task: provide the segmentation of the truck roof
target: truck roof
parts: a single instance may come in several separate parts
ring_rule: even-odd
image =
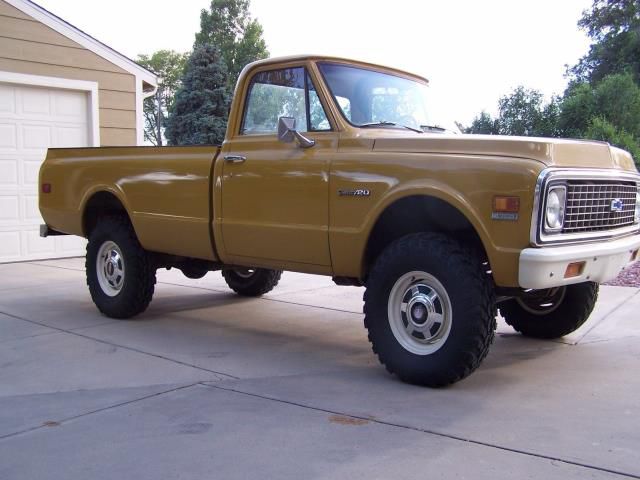
[[[300,61],[321,61],[345,63],[370,68],[383,70],[410,77],[428,83],[428,79],[417,74],[386,66],[348,58],[314,54],[299,54],[297,55],[291,55],[287,56],[273,57],[253,62],[247,65],[243,71],[243,75],[249,70],[259,66],[289,62]]]

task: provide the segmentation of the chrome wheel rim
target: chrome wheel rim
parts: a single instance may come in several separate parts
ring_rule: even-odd
[[[388,303],[388,319],[393,335],[404,349],[417,355],[429,355],[434,353],[444,345],[450,333],[452,324],[452,311],[451,302],[445,288],[434,276],[422,271],[412,271],[401,276],[395,283],[390,292]]]
[[[235,274],[244,279],[246,279],[251,278],[255,273],[255,269],[245,268],[234,268],[233,272],[234,270]]]
[[[566,286],[553,288],[548,290],[527,292],[524,296],[516,298],[517,303],[526,311],[534,315],[546,315],[556,310],[562,303],[566,294]]]
[[[96,261],[96,270],[98,282],[103,292],[110,297],[116,296],[121,290],[123,286],[125,278],[125,262],[120,248],[114,241],[105,241],[99,249]]]

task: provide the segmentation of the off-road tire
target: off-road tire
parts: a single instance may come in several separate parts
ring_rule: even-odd
[[[441,387],[461,380],[476,370],[487,354],[492,343],[496,326],[496,306],[493,283],[478,255],[447,236],[433,233],[419,233],[405,236],[389,245],[376,260],[366,282],[366,290],[364,296],[364,322],[373,351],[389,372],[396,375],[404,382],[432,387]],[[451,310],[450,332],[439,348],[433,353],[418,355],[406,349],[397,339],[392,331],[388,307],[394,286],[410,271],[424,272],[439,280],[450,300]]]
[[[90,233],[86,252],[86,279],[92,299],[100,312],[109,317],[119,319],[127,319],[143,312],[148,306],[153,296],[156,281],[155,270],[151,264],[146,251],[142,248],[128,219],[123,216],[106,216],[99,220],[96,226]],[[117,294],[111,296],[106,293],[98,278],[98,272],[97,259],[99,251],[106,242],[113,242],[121,251],[125,267],[123,283]]]
[[[241,276],[236,269],[223,269],[222,274],[228,286],[236,293],[243,296],[256,297],[268,293],[276,287],[282,275],[282,270],[276,270],[256,268],[257,269],[246,269],[254,272],[249,276]]]
[[[524,336],[541,339],[556,339],[574,332],[588,319],[597,301],[599,289],[599,285],[594,282],[585,282],[564,287],[565,291],[562,299],[555,309],[547,313],[534,313],[526,308],[516,299],[511,299],[500,304],[499,309],[506,322]]]

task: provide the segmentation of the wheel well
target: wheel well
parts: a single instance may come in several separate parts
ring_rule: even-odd
[[[365,252],[364,265],[364,274],[365,278],[378,255],[392,242],[408,234],[424,232],[434,232],[445,233],[477,251],[482,257],[483,261],[487,261],[487,256],[481,240],[474,227],[460,211],[445,201],[435,197],[425,196],[410,196],[398,200],[386,208],[377,221],[369,236]]]
[[[114,194],[104,191],[93,194],[86,204],[83,214],[83,231],[86,237],[88,237],[97,224],[100,217],[104,215],[121,214],[128,218],[128,213],[118,198]]]

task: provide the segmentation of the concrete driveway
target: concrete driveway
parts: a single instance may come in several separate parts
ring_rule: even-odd
[[[81,258],[64,260],[0,265],[0,479],[220,479],[283,478],[300,479],[537,478],[541,479],[640,478],[640,289],[602,286],[599,306],[585,326],[561,342],[542,342],[522,338],[501,322],[490,356],[473,376],[449,388],[435,390],[404,385],[387,374],[372,355],[362,323],[362,289],[334,286],[328,278],[285,273],[281,285],[263,299],[243,299],[230,293],[218,272],[194,282],[176,271],[161,271],[151,309],[134,321],[119,321],[100,316],[88,297]]]

